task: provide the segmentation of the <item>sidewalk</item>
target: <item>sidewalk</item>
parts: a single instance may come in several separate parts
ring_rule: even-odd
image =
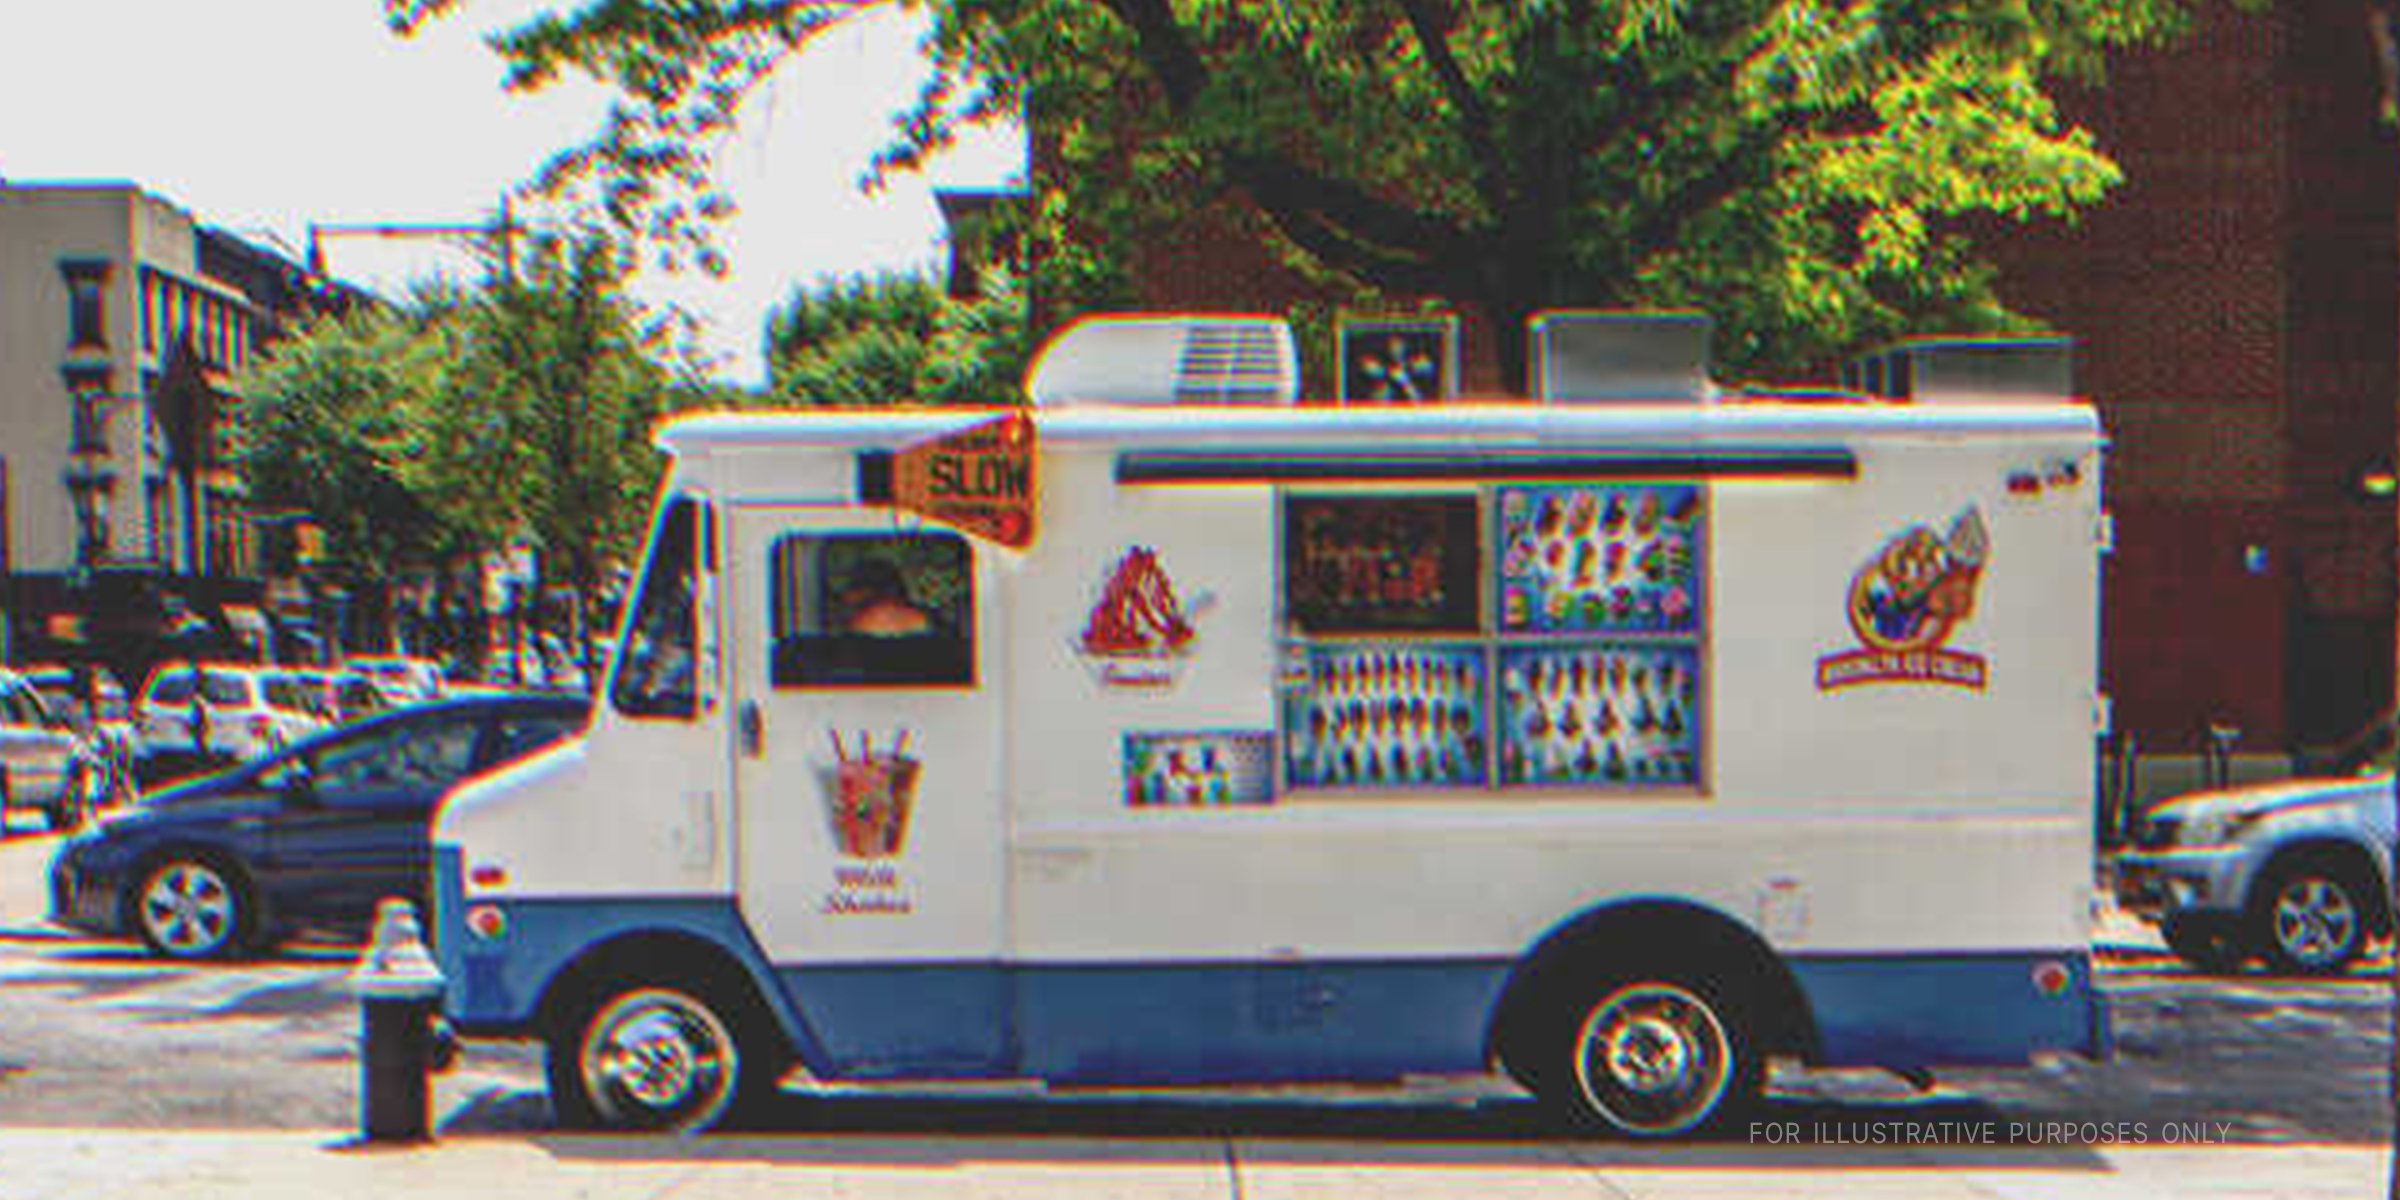
[[[344,1133],[239,1132],[219,1133],[14,1129],[0,1132],[0,1200],[136,1197],[146,1200],[346,1200],[388,1196],[419,1200],[810,1197],[1171,1198],[1254,1200],[1289,1197],[1593,1197],[1628,1200],[1716,1197],[2094,1198],[2209,1197],[2353,1198],[2382,1194],[2388,1157],[2382,1147],[1771,1148],[1538,1142],[1485,1144],[1185,1139],[796,1135],[685,1140],[612,1137],[454,1138],[410,1148],[361,1148]]]

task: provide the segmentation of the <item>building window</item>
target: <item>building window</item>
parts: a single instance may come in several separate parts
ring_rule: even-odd
[[[158,353],[159,303],[160,281],[156,273],[145,270],[141,277],[141,309],[140,313],[142,345],[145,352],[154,356]]]
[[[104,288],[111,266],[106,260],[72,259],[59,263],[69,294],[69,321],[70,347],[77,349],[106,349]]]
[[[109,452],[104,421],[105,414],[104,399],[96,393],[78,391],[73,398],[71,455],[105,457]]]

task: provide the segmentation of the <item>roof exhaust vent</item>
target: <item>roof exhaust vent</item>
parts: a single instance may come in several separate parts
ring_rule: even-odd
[[[1292,404],[1300,391],[1297,348],[1287,323],[1264,316],[1175,315],[1092,316],[1073,323],[1050,340],[1029,368],[1025,388],[1031,403],[1045,407],[1080,404],[1184,405]]]
[[[1706,402],[1714,393],[1707,376],[1710,324],[1705,314],[1681,312],[1631,312],[1559,311],[1535,314],[1528,323],[1534,397],[1542,401],[1563,403]]]

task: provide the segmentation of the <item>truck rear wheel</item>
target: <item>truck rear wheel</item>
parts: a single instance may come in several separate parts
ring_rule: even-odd
[[[714,982],[647,983],[620,978],[591,989],[549,1036],[546,1063],[551,1100],[561,1126],[632,1131],[704,1132],[773,1093],[777,1080],[751,1007]]]
[[[1672,1138],[1719,1123],[1757,1098],[1763,1075],[1744,1016],[1706,978],[1677,972],[1637,972],[1616,976],[1587,989],[1588,1002],[1569,1008],[1574,1024],[1556,1043],[1564,1057],[1538,1073],[1551,1102],[1579,1124],[1596,1125],[1636,1138]]]

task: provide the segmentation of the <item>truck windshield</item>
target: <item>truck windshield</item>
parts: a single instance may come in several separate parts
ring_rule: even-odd
[[[697,709],[695,612],[697,528],[700,506],[687,496],[672,499],[661,520],[620,654],[610,700],[620,712],[633,716],[691,718]]]

